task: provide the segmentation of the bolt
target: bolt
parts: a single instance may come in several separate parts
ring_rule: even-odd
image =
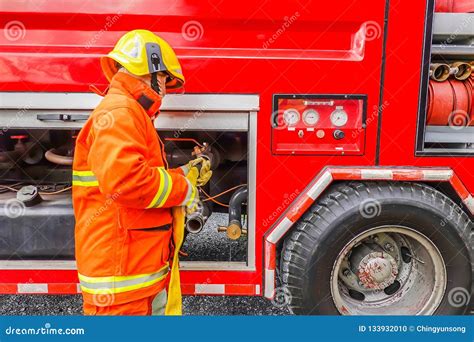
[[[347,268],[343,270],[343,275],[346,277],[348,277],[350,274],[349,268],[348,270]]]
[[[394,247],[389,243],[386,243],[384,246],[385,250],[393,252],[394,251]]]
[[[378,236],[374,235],[376,236],[373,236],[373,241],[376,242],[379,240]]]

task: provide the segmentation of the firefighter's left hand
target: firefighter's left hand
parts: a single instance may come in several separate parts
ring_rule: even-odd
[[[197,186],[203,186],[207,184],[211,177],[213,172],[212,173],[211,168],[210,161],[204,158],[201,164],[201,168],[199,173],[199,177],[197,179]]]
[[[191,170],[187,172],[189,173],[194,168],[198,169],[199,175],[196,184],[198,186],[202,186],[206,185],[212,176],[211,165],[209,160],[205,158],[201,157],[200,157],[193,160],[192,160],[185,165],[188,170]]]

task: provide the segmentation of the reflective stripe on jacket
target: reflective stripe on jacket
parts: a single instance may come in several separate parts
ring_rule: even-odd
[[[99,300],[109,305],[118,304],[153,295],[164,289],[168,272],[172,217],[170,208],[187,203],[195,195],[181,168],[168,169],[162,144],[151,120],[159,107],[160,98],[143,82],[120,71],[114,76],[108,93],[93,112],[77,137],[72,177],[74,210],[76,219],[75,235],[76,241],[76,257],[80,281],[85,301],[95,305]]]

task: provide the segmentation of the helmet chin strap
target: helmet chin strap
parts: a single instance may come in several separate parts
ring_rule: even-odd
[[[161,91],[160,86],[158,81],[157,72],[155,72],[151,74],[151,87],[157,94],[161,96]]]

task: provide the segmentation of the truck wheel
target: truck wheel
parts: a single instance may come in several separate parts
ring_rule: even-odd
[[[289,310],[297,314],[389,315],[448,314],[462,314],[467,311],[472,293],[472,283],[474,266],[472,247],[474,243],[473,222],[454,202],[438,191],[426,185],[415,183],[354,182],[335,185],[303,215],[293,231],[285,239],[281,255],[282,288],[288,293]]]

